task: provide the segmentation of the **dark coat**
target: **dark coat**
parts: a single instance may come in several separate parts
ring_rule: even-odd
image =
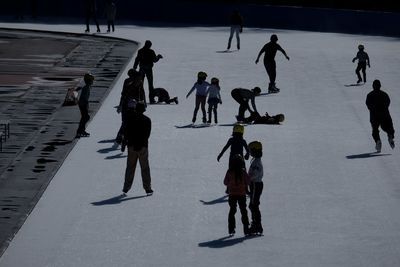
[[[151,119],[143,114],[135,112],[130,112],[127,116],[127,120],[125,132],[125,135],[127,139],[127,146],[133,146],[134,150],[137,151],[141,150],[144,147],[148,148],[148,140],[150,136],[151,130]]]
[[[387,93],[381,90],[374,90],[369,93],[368,94],[366,100],[366,104],[370,112],[370,120],[378,120],[387,118],[385,117],[390,117],[389,108],[390,103],[390,99]]]

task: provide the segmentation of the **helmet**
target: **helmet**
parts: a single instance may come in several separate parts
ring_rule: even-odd
[[[278,40],[278,38],[276,34],[272,34],[270,38],[271,41],[273,42],[277,42]]]
[[[219,79],[215,77],[214,76],[211,80],[211,84],[218,84],[219,83]]]
[[[87,83],[93,83],[94,79],[94,76],[90,73],[86,73],[84,76],[84,82]]]
[[[254,87],[252,91],[257,95],[258,95],[262,92],[261,91],[260,87]]]
[[[199,73],[198,71],[197,77],[200,79],[206,79],[207,75],[205,72],[201,71]]]
[[[244,127],[243,125],[238,123],[239,124],[235,124],[233,127],[233,133],[238,133],[243,134],[244,132]]]
[[[360,44],[359,43],[358,48],[359,50],[363,50],[364,49],[364,45]]]
[[[252,141],[254,142],[250,142],[248,145],[249,150],[252,151],[258,150],[262,150],[262,143],[258,141]]]

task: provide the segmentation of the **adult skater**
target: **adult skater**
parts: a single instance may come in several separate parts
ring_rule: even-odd
[[[109,33],[112,28],[112,32],[116,31],[115,30],[115,25],[116,9],[116,5],[114,1],[112,0],[107,0],[105,8],[107,20],[107,32]]]
[[[381,84],[379,80],[374,80],[373,85],[373,90],[367,96],[366,100],[366,104],[370,112],[370,121],[372,128],[372,136],[376,144],[376,151],[380,153],[382,144],[380,138],[379,131],[379,127],[387,133],[389,145],[390,145],[392,149],[395,147],[394,138],[394,129],[393,124],[389,110],[390,99],[387,93],[381,90]]]
[[[152,194],[150,170],[148,158],[148,141],[151,131],[151,119],[143,114],[146,110],[144,102],[138,102],[136,105],[135,112],[129,114],[132,116],[128,118],[128,122],[125,126],[125,133],[128,149],[128,153],[127,164],[125,174],[125,180],[123,188],[123,193],[126,194],[132,186],[134,178],[137,161],[139,160],[141,171],[143,188],[148,195]]]
[[[154,91],[153,80],[153,69],[154,63],[158,62],[159,60],[163,58],[160,54],[156,55],[155,50],[151,49],[152,43],[150,40],[146,40],[144,46],[140,49],[138,51],[137,55],[135,59],[133,68],[136,70],[139,65],[139,72],[144,76],[147,78],[149,91],[149,98],[150,104],[156,103],[155,102],[153,89]]]
[[[358,63],[357,67],[355,71],[358,78],[357,84],[361,83],[363,80],[366,84],[366,68],[367,66],[370,67],[370,60],[368,54],[364,51],[364,47],[361,43],[358,47],[359,51],[357,52],[356,57],[354,57],[352,61],[354,63],[357,59],[358,61]],[[360,72],[361,70],[363,74],[363,79],[362,78]]]
[[[86,124],[89,120],[90,119],[89,110],[89,100],[91,88],[94,80],[94,76],[90,73],[86,73],[84,76],[84,80],[85,84],[83,87],[79,87],[75,90],[77,91],[81,91],[78,103],[79,109],[81,114],[81,118],[79,124],[76,134],[76,138],[85,137],[89,137],[90,135],[86,130]]]
[[[276,65],[275,58],[277,51],[280,51],[286,58],[288,60],[290,59],[287,55],[284,49],[277,43],[278,39],[277,35],[273,34],[270,38],[270,42],[269,42],[263,46],[263,47],[260,51],[255,62],[257,64],[259,61],[260,56],[264,53],[264,65],[270,81],[268,88],[268,92],[271,93],[276,93],[280,91],[280,89],[276,87]]]
[[[227,49],[228,51],[231,47],[231,42],[234,34],[235,34],[237,43],[237,49],[240,50],[240,38],[239,34],[243,31],[243,19],[238,10],[234,10],[230,17],[230,36],[229,36]]]
[[[156,88],[153,90],[154,96],[155,97],[157,97],[157,103],[163,103],[169,104],[173,103],[178,104],[178,98],[176,97],[171,98],[167,90],[163,88]]]
[[[258,86],[253,89],[249,90],[250,89],[239,88],[233,89],[231,92],[231,96],[232,96],[234,100],[240,104],[238,114],[236,117],[238,122],[239,121],[243,121],[245,117],[245,111],[248,110],[252,115],[253,111],[258,113],[256,108],[255,101],[255,97],[260,94],[261,90]],[[251,101],[251,103],[253,110],[250,109],[248,102]]]
[[[85,32],[88,33],[90,32],[89,23],[91,18],[93,18],[97,28],[97,32],[99,33],[100,31],[99,22],[98,24],[97,15],[97,7],[96,0],[85,0],[85,16],[86,28]]]

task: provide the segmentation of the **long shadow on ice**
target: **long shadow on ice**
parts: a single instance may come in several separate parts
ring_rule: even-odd
[[[236,245],[248,239],[254,238],[258,236],[252,236],[246,237],[246,236],[235,238],[233,238],[229,236],[226,236],[215,240],[204,242],[198,244],[199,247],[220,248],[228,247]]]
[[[132,200],[136,199],[143,198],[147,197],[147,195],[143,195],[139,196],[126,198],[127,197],[123,194],[116,196],[111,198],[95,202],[90,203],[95,206],[114,205],[119,204],[125,201]]]
[[[373,157],[388,156],[392,154],[383,154],[375,152],[369,152],[371,153],[367,153],[351,155],[346,156],[347,159],[358,159],[369,158]]]
[[[228,202],[228,195],[225,195],[221,197],[214,200],[208,201],[201,200],[199,201],[205,205],[211,205],[223,203]]]

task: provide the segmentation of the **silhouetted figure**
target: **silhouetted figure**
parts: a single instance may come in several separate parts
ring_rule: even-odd
[[[142,183],[144,189],[149,196],[153,193],[151,186],[151,178],[148,157],[148,141],[151,131],[151,122],[150,118],[144,115],[146,109],[144,103],[138,102],[136,105],[135,112],[129,113],[129,117],[127,121],[128,122],[125,128],[125,135],[127,140],[128,154],[125,176],[125,180],[123,188],[123,193],[126,194],[131,189],[134,179],[137,162],[138,160],[141,168]]]
[[[107,20],[107,32],[110,32],[111,28],[113,33],[115,30],[115,25],[116,9],[116,5],[113,0],[107,0],[105,8]]]
[[[243,121],[244,119],[245,111],[247,110],[251,113],[255,112],[258,113],[256,108],[255,101],[255,97],[260,94],[261,91],[259,87],[255,87],[255,88],[251,90],[242,88],[238,88],[234,89],[231,91],[231,95],[236,102],[238,102],[240,106],[239,107],[238,115],[236,117],[238,122],[239,121]],[[249,105],[248,101],[251,101],[251,103],[253,110],[251,109]]]
[[[147,78],[149,91],[149,99],[151,104],[155,103],[153,89],[154,91],[153,80],[153,69],[154,63],[158,62],[159,60],[163,58],[161,54],[156,55],[156,54],[152,48],[151,50],[152,42],[148,40],[147,39],[144,45],[140,50],[139,48],[137,55],[135,59],[133,68],[136,70],[139,65],[139,71],[143,76]]]
[[[208,98],[207,102],[209,106],[208,107],[208,119],[207,123],[211,123],[212,119],[212,113],[214,113],[214,119],[215,123],[218,123],[218,119],[217,114],[218,104],[222,104],[221,96],[220,94],[220,90],[219,79],[215,77],[214,76],[211,80],[211,85],[208,87],[207,92]]]
[[[91,88],[94,80],[94,76],[90,73],[86,73],[84,76],[84,80],[85,84],[83,87],[79,87],[75,90],[77,91],[81,91],[78,103],[79,109],[81,114],[81,118],[80,120],[78,130],[77,128],[76,138],[85,137],[89,137],[90,135],[86,130],[86,124],[89,120],[90,119],[89,112],[89,101]]]
[[[259,61],[260,56],[264,53],[264,65],[270,81],[268,88],[268,92],[270,93],[274,93],[279,92],[280,89],[276,87],[276,65],[275,58],[277,51],[279,51],[283,53],[287,60],[289,60],[289,58],[286,53],[278,43],[277,44],[278,39],[277,35],[273,34],[270,38],[270,42],[269,42],[263,46],[263,47],[260,51],[255,62],[257,64]]]
[[[156,88],[153,90],[154,96],[155,97],[157,97],[157,103],[163,103],[169,104],[173,103],[178,104],[178,98],[176,97],[171,98],[167,90],[163,88]]]
[[[240,47],[240,39],[239,32],[240,34],[243,30],[243,19],[238,10],[236,10],[231,14],[230,19],[230,34],[228,42],[227,50],[229,50],[231,47],[231,42],[234,34],[235,34],[237,43],[237,48],[239,51]]]
[[[99,24],[97,18],[97,7],[96,0],[85,0],[85,12],[86,28],[85,32],[88,33],[90,32],[89,22],[92,17],[97,27],[97,32],[100,32],[100,29]]]
[[[146,105],[144,88],[143,87],[143,78],[141,74],[133,69],[128,70],[128,78],[124,80],[123,88],[121,93],[120,102],[116,112],[121,113],[121,120],[122,118],[121,126],[117,134],[116,143],[121,144],[123,141],[124,126],[127,120],[127,115],[131,109],[135,109],[137,102],[142,102]],[[122,151],[125,148],[122,146]]]
[[[376,151],[380,153],[382,144],[380,139],[379,130],[379,126],[386,132],[388,137],[388,141],[392,149],[395,147],[394,139],[394,135],[395,131],[393,125],[392,119],[389,111],[390,99],[387,93],[381,90],[381,84],[379,80],[374,80],[373,85],[373,90],[367,96],[366,100],[366,104],[370,112],[370,121],[372,128],[372,136],[376,144]]]
[[[23,20],[24,19],[25,5],[25,1],[23,0],[14,0],[15,14],[15,19],[19,20]]]
[[[357,84],[361,83],[363,81],[366,83],[366,66],[370,67],[370,62],[368,54],[364,51],[364,46],[360,44],[358,47],[359,51],[357,53],[356,57],[354,57],[352,61],[353,63],[357,60],[358,60],[358,64],[356,69],[355,71],[357,75],[358,79]],[[363,79],[362,78],[360,72],[361,70],[363,74]]]

